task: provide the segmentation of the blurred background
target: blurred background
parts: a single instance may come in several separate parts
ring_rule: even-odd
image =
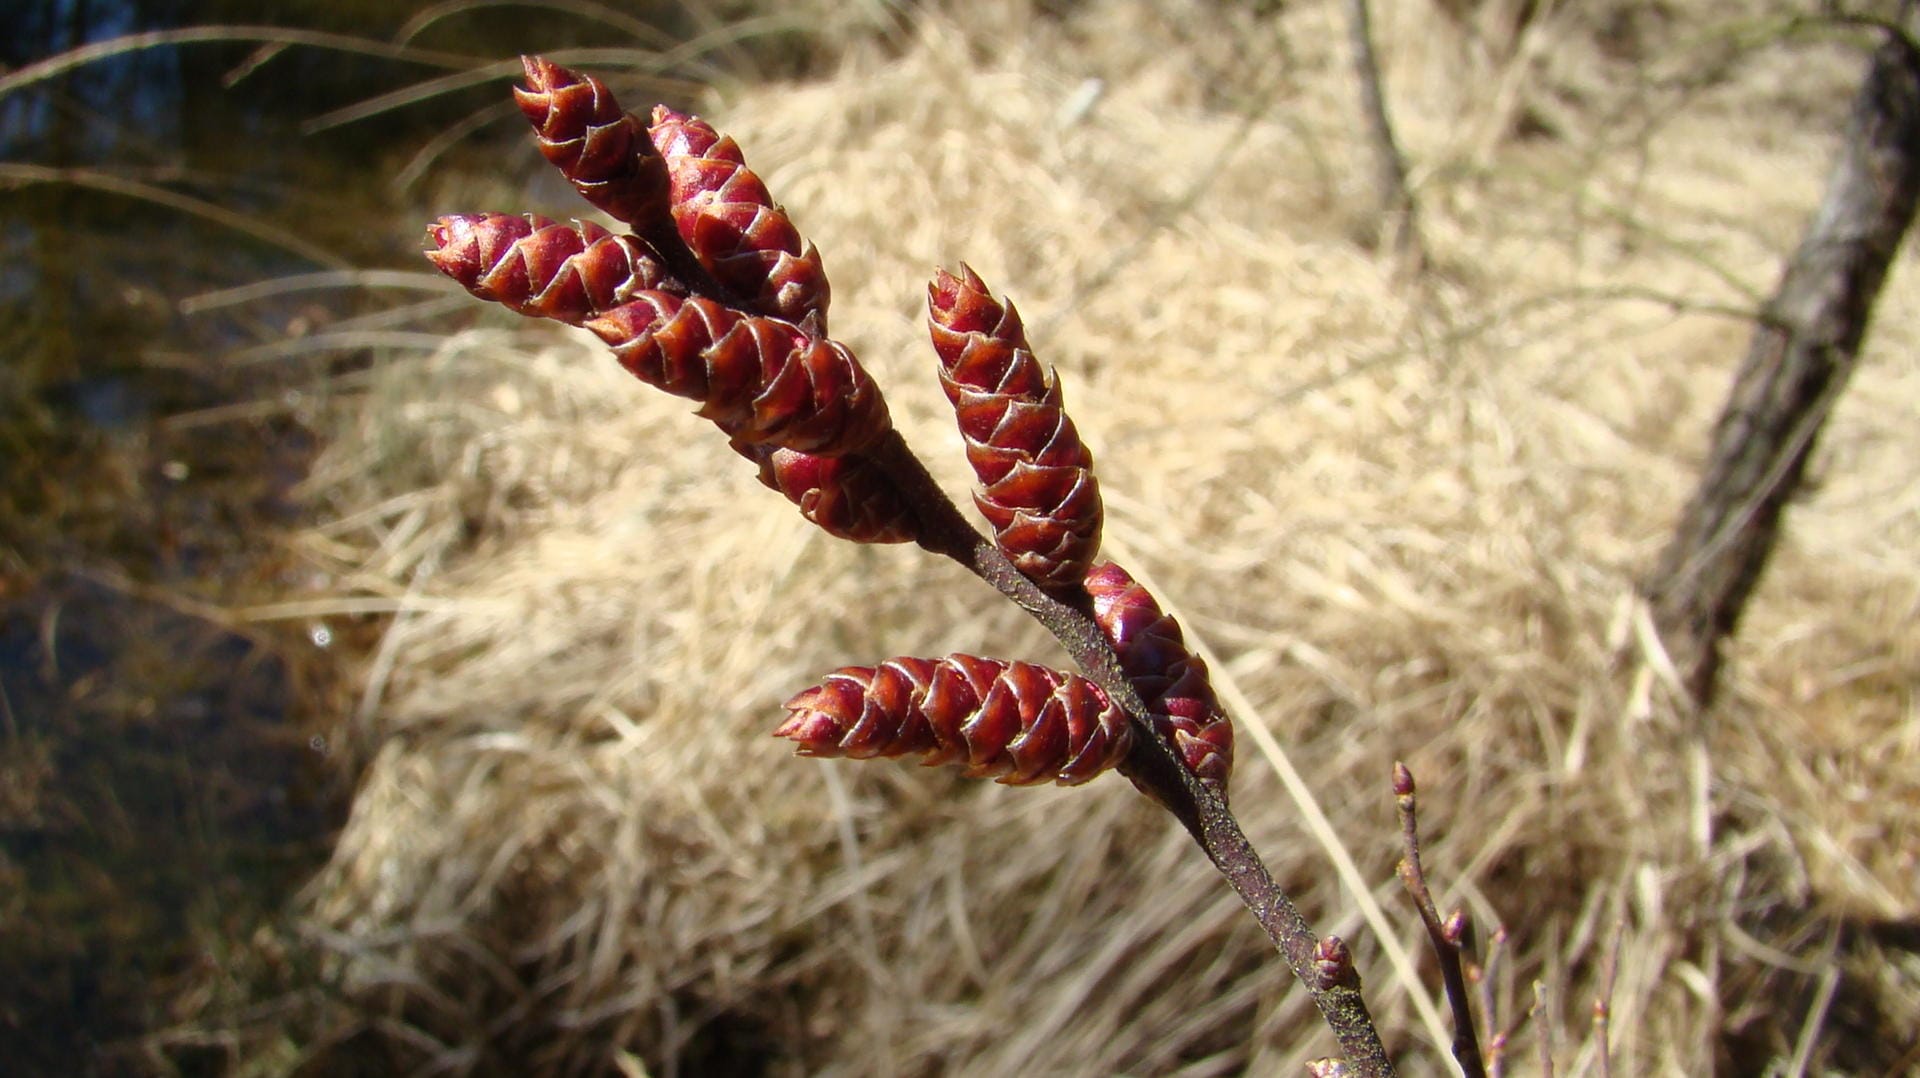
[[[1388,765],[1406,758],[1421,778],[1435,884],[1482,928],[1485,1021],[1511,1034],[1509,1072],[1732,1073],[1889,1074],[1920,1066],[1919,511],[1914,259],[1904,252],[1708,720],[1687,711],[1648,645],[1634,587],[1667,537],[1757,313],[1816,202],[1876,32],[1821,3],[1413,1],[1373,5],[1373,41],[1417,214],[1414,258],[1384,217],[1345,3],[1178,0],[305,2],[25,0],[0,19],[0,1069],[19,1074],[1290,1074],[1334,1046],[1250,921],[1178,829],[1117,778],[1073,790],[1010,790],[898,765],[800,762],[766,736],[784,699],[835,666],[955,650],[1062,664],[1057,646],[972,579],[909,548],[850,548],[811,531],[679,403],[628,380],[589,338],[473,302],[419,258],[424,222],[446,212],[591,213],[539,157],[507,93],[526,51],[602,76],[637,113],[658,101],[701,112],[733,135],[827,260],[838,332],[879,376],[906,436],[961,498],[969,481],[920,336],[926,275],[964,258],[1019,304],[1101,466],[1111,554],[1148,579],[1204,645],[1245,733],[1234,797],[1251,836],[1318,926],[1353,940],[1377,1018],[1409,1074],[1447,1066],[1435,971],[1397,883]]]
[[[143,1072],[162,1063],[139,1054],[139,1036],[179,1017],[180,994],[212,991],[207,974],[276,918],[291,893],[322,861],[345,816],[354,767],[329,744],[352,659],[376,626],[300,614],[287,601],[333,587],[327,573],[291,553],[288,538],[313,519],[300,493],[334,402],[358,392],[379,352],[429,348],[476,305],[454,300],[418,256],[425,211],[453,178],[484,172],[503,190],[543,183],[551,200],[566,191],[543,173],[503,92],[519,51],[598,48],[602,61],[682,103],[727,72],[795,71],[817,52],[808,13],[726,12],[703,5],[256,3],[29,0],[0,11],[0,227],[7,265],[0,283],[5,360],[0,386],[0,670],[6,721],[0,894],[7,895],[0,1055],[11,1073]]]

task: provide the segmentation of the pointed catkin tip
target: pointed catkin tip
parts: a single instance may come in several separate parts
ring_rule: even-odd
[[[963,261],[957,275],[943,268],[937,269],[928,289],[929,309],[935,323],[955,333],[990,332],[1001,314],[1000,305],[992,300],[984,281]],[[1026,345],[1023,338],[1018,344]],[[971,309],[962,310],[963,305]]]
[[[522,55],[521,59],[526,81],[526,87],[516,86],[512,88],[513,98],[527,119],[537,125],[543,121],[549,108],[549,95],[554,85],[566,71],[542,57],[533,55]]]
[[[674,153],[699,157],[721,139],[719,132],[706,122],[691,113],[684,113],[663,104],[658,104],[650,111],[649,134],[657,150],[664,154]]]
[[[441,217],[428,225],[425,238],[429,248],[422,253],[442,272],[465,285],[481,272],[473,230],[479,215],[456,214]]]
[[[456,230],[471,220],[472,215],[456,214],[441,216],[428,224],[426,230],[426,240],[436,250],[444,249],[453,243]]]
[[[859,726],[864,706],[862,691],[876,673],[873,667],[847,667],[826,681],[799,692],[783,705],[790,714],[774,729],[774,736],[796,742],[796,751],[803,756],[839,757],[847,754],[846,738]]]
[[[929,308],[936,313],[951,309],[957,299],[961,285],[961,280],[942,266],[937,269],[928,287]],[[962,269],[966,268],[963,262]]]
[[[649,114],[648,136],[656,151],[671,159],[699,159],[721,139],[718,131],[694,115],[681,112],[663,104],[657,104]],[[699,191],[709,190],[683,176],[682,188],[676,192],[676,202],[683,203]]]
[[[962,285],[960,279],[942,268],[937,271],[928,286],[927,297],[930,325],[934,328],[936,353],[940,355],[944,367],[946,355],[939,350],[939,329],[950,326],[954,318],[954,312],[960,301]]]
[[[444,217],[428,223],[425,232],[426,256],[439,265],[445,253],[445,249],[449,244],[452,224],[450,218]]]
[[[527,98],[536,100],[541,110],[545,109],[547,96],[554,92],[581,83],[591,81],[590,77],[573,71],[542,56],[529,54],[520,56],[526,85],[524,90],[515,86],[516,99],[520,101],[523,110],[530,110]]]
[[[829,751],[834,741],[844,733],[843,725],[825,707],[821,698],[827,693],[824,687],[817,686],[796,695],[784,705],[790,714],[773,730],[773,736],[797,742],[801,754]]]

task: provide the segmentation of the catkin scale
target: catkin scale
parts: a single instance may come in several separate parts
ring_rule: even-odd
[[[607,342],[623,366],[646,383],[701,402],[700,414],[714,421],[732,437],[748,443],[769,443],[809,453],[831,456],[861,450],[890,428],[890,416],[878,387],[850,351],[841,343],[809,335],[793,324],[768,317],[742,314],[704,297],[682,297],[663,291],[641,291],[629,302],[583,324]]]
[[[445,274],[480,298],[505,305],[518,313],[576,324],[625,303],[643,290],[679,289],[644,243],[632,236],[616,235],[587,221],[568,226],[535,214],[513,215],[492,213],[447,215],[428,226],[429,258]]]
[[[830,289],[817,249],[802,237],[783,208],[777,205],[759,177],[748,167],[737,144],[701,119],[660,106],[654,109],[648,135],[667,167],[673,219],[683,240],[715,279],[759,312],[808,326],[824,335]]]
[[[1131,730],[1122,711],[1085,678],[1032,664],[955,654],[942,659],[894,658],[874,667],[845,667],[787,701],[788,716],[774,734],[795,741],[802,756],[865,758],[921,755],[925,765],[956,764],[970,777],[991,777],[1008,785],[1080,784],[1118,763],[1131,747]]]
[[[964,264],[958,276],[940,270],[929,287],[929,332],[939,359],[941,384],[953,407],[969,460],[979,481],[974,503],[993,528],[996,544],[1021,572],[1049,591],[1078,586],[1098,549],[1103,513],[1091,456],[1066,413],[1057,377],[1031,354],[1016,308],[994,300],[979,277]]]
[[[1187,768],[1225,797],[1233,760],[1234,733],[1232,723],[1219,706],[1203,660],[1187,650],[1179,623],[1162,611],[1150,593],[1119,566],[1108,561],[1092,569],[1083,582],[1092,599],[1092,616],[1109,638],[1125,674],[1146,705],[1151,720],[1170,738]]]

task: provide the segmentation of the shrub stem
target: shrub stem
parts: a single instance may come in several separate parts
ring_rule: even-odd
[[[866,451],[897,485],[920,518],[919,546],[958,562],[1039,620],[1063,645],[1089,678],[1126,711],[1135,733],[1134,745],[1122,770],[1179,820],[1247,907],[1313,999],[1337,1039],[1353,1076],[1385,1078],[1395,1073],[1359,991],[1360,980],[1340,946],[1338,968],[1329,969],[1321,939],[1274,880],[1224,801],[1182,765],[1175,752],[1148,720],[1146,705],[1127,678],[1104,632],[1091,617],[1091,599],[1082,588],[1060,598],[1046,593],[1026,577],[958,511],[895,429]]]

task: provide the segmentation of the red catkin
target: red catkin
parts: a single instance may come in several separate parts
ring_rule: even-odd
[[[898,543],[914,541],[918,531],[917,517],[894,483],[865,456],[825,456],[766,445],[751,445],[734,438],[730,446],[757,465],[759,480],[795,504],[805,518],[836,537],[860,543]]]
[[[748,166],[737,144],[701,119],[660,106],[654,108],[648,137],[668,166],[673,218],[683,240],[716,279],[759,312],[809,326],[824,335],[830,289],[817,249],[800,235],[783,208],[775,204],[766,186]]]
[[[845,667],[788,701],[789,716],[774,732],[798,743],[801,756],[864,758],[924,755],[924,765],[956,764],[971,777],[992,777],[1005,785],[1080,784],[1121,761],[1131,744],[1131,731],[1122,712],[1085,678],[1031,664],[955,654],[942,659],[894,658],[874,667]]]
[[[744,315],[704,297],[683,298],[663,291],[642,291],[629,302],[583,324],[609,344],[624,367],[649,384],[701,402],[700,414],[714,421],[732,437],[748,443],[768,443],[808,453],[831,456],[860,450],[890,429],[890,416],[878,387],[848,348],[836,341],[810,336],[791,323],[763,316]]]
[[[1065,411],[1057,375],[1034,358],[1015,307],[995,301],[975,272],[963,265],[958,276],[939,270],[928,290],[930,335],[939,358],[941,383],[954,408],[969,460],[980,482],[974,502],[993,527],[996,544],[1022,572],[1045,589],[1058,590],[1078,586],[1098,549],[1104,515],[1091,456]]]
[[[625,303],[643,290],[678,289],[644,243],[631,236],[615,235],[592,223],[562,224],[535,214],[511,215],[495,213],[448,215],[428,226],[429,259],[446,274],[481,299],[498,302],[523,315],[544,317],[575,324]]]
[[[538,56],[522,56],[527,86],[514,88],[514,98],[535,131],[539,149],[591,204],[644,233],[671,215],[667,163],[656,153],[640,119],[624,111],[605,84],[593,76],[579,74]]]
[[[1150,718],[1173,743],[1188,770],[1214,787],[1224,800],[1233,760],[1234,731],[1230,720],[1218,705],[1204,661],[1187,650],[1179,623],[1162,611],[1150,593],[1119,566],[1110,562],[1094,567],[1083,582],[1092,599],[1092,615],[1112,643],[1123,670],[1147,706]]]

